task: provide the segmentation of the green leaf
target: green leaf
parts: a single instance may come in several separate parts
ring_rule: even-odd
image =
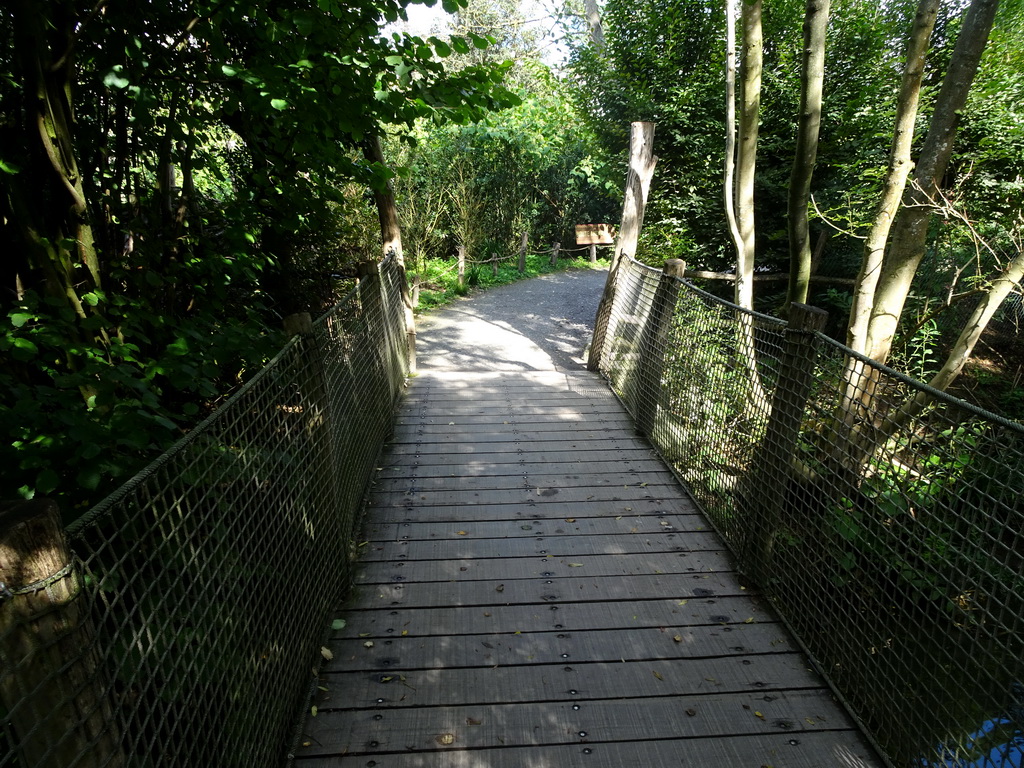
[[[14,327],[19,328],[25,325],[33,316],[32,314],[23,312],[12,312],[9,316]]]
[[[442,6],[445,11],[452,14],[457,13],[459,9],[459,3],[455,0],[442,0]]]
[[[37,477],[35,487],[36,492],[44,495],[52,493],[56,488],[59,482],[59,477],[56,472],[50,469],[44,469]]]
[[[88,467],[79,472],[77,476],[77,481],[80,487],[90,490],[95,490],[100,484],[102,477],[101,473],[96,468]]]
[[[224,64],[221,68],[223,74],[229,77],[233,77],[238,73],[238,69],[228,64]]]
[[[276,98],[271,100],[271,107],[277,110],[285,110],[288,106],[288,102],[283,99]]]
[[[111,88],[123,89],[129,87],[130,81],[122,75],[123,69],[123,65],[116,65],[103,77],[103,83],[106,87]]]
[[[400,65],[404,63],[404,57],[396,55],[390,55],[385,58],[386,63],[390,66],[396,66]]]
[[[20,171],[20,167],[13,164],[0,159],[0,171],[10,174],[16,174]]]
[[[452,46],[457,53],[462,54],[468,54],[471,48],[464,38],[460,37],[452,37],[451,42]]]
[[[331,624],[331,630],[340,630],[346,627],[346,621],[343,619],[334,619]]]

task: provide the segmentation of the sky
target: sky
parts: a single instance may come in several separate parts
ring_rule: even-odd
[[[525,19],[541,26],[542,29],[551,30],[546,39],[545,62],[554,67],[566,61],[567,53],[550,12],[539,0],[521,0],[520,7]],[[447,30],[447,21],[451,16],[442,9],[440,0],[432,7],[413,2],[406,8],[409,19],[407,29],[412,34],[423,36],[439,33],[444,34]]]

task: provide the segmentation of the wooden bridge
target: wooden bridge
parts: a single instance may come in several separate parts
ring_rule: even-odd
[[[345,626],[333,633],[314,716],[309,718],[296,757],[297,768],[451,766],[529,768],[580,766],[807,768],[873,766],[882,764],[779,621],[734,570],[726,548],[664,465],[635,431],[629,418],[601,378],[585,371],[580,358],[586,331],[565,318],[509,313],[511,307],[531,306],[530,300],[509,302],[501,289],[432,316],[420,332],[421,374],[411,382],[371,500],[353,598],[337,612]],[[563,305],[580,294],[578,281],[594,281],[588,295],[595,303],[604,274],[570,273],[531,282],[536,301]]]

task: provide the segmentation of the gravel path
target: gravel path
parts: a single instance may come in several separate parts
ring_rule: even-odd
[[[585,369],[584,351],[590,340],[597,307],[607,276],[607,269],[561,272],[490,289],[417,318],[417,363],[420,370],[459,371],[576,371]]]

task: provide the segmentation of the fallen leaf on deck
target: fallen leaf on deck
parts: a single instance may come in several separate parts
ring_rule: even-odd
[[[657,671],[656,670],[652,672],[655,677],[659,680],[663,680],[663,676]]]
[[[318,707],[314,704],[311,708],[311,715],[312,717],[316,717],[318,713]]]
[[[583,563],[574,563],[570,562],[569,564],[568,562],[569,567],[583,567]]]
[[[754,710],[754,715],[761,719],[764,719],[764,715],[759,711]]]
[[[367,641],[363,644],[365,648],[370,648],[374,647],[374,645],[373,641]]]
[[[326,647],[321,647],[320,652],[323,658],[327,660],[332,660],[334,657],[332,652]]]
[[[450,733],[446,733],[438,736],[436,738],[437,743],[444,746],[450,745],[455,742],[455,736]]]
[[[464,536],[469,534],[465,531],[459,531],[458,530],[457,535]]]
[[[466,720],[467,725],[474,726],[482,725],[481,724],[482,721],[475,719],[471,717],[467,717]]]
[[[332,621],[331,626],[332,630],[339,630],[343,629],[346,625],[346,621],[343,619],[336,619]]]
[[[683,640],[682,636],[677,634],[673,638],[674,642],[679,643],[681,643]]]
[[[696,710],[693,708],[688,708],[684,711],[688,716],[692,717],[696,715]]]

